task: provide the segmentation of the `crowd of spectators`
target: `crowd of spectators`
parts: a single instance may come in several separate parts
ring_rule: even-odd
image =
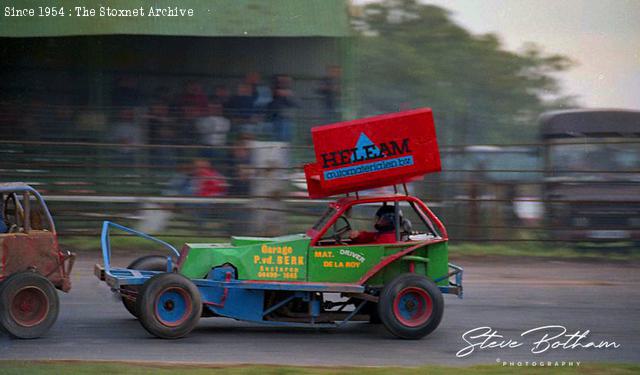
[[[275,75],[270,84],[266,84],[257,73],[249,73],[231,91],[227,86],[219,85],[209,90],[201,83],[196,81],[188,81],[180,91],[172,96],[168,88],[160,88],[154,91],[145,104],[137,90],[135,78],[127,77],[118,80],[111,101],[116,109],[110,135],[113,142],[122,144],[137,143],[157,145],[175,144],[209,146],[200,157],[212,159],[224,157],[224,147],[243,137],[275,141],[291,142],[293,134],[293,111],[300,107],[292,89],[292,78],[286,75]]]
[[[218,184],[226,188],[189,188],[193,195],[212,196],[224,193],[228,185],[236,194],[248,193],[246,165],[251,164],[251,156],[246,146],[254,140],[290,143],[295,137],[297,112],[301,109],[301,100],[295,95],[293,78],[285,74],[278,74],[266,79],[256,72],[250,72],[233,85],[218,84],[210,86],[199,80],[190,80],[177,87],[159,87],[150,91],[143,80],[133,75],[115,77],[107,102],[111,104],[91,112],[72,105],[49,105],[47,95],[35,95],[25,106],[31,108],[21,117],[11,115],[11,106],[2,107],[3,118],[8,128],[16,129],[16,138],[50,141],[84,141],[116,144],[110,160],[116,166],[146,165],[176,172],[188,170],[185,176],[194,179],[219,179],[225,176],[237,183]],[[315,91],[320,97],[326,116],[319,118],[318,122],[338,120],[337,104],[340,94],[340,67],[328,67],[326,77],[321,80]],[[17,131],[14,124],[19,117],[24,126]]]

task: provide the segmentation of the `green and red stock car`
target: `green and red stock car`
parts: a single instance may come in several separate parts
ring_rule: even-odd
[[[137,317],[147,331],[160,338],[180,338],[193,330],[201,317],[225,317],[262,324],[287,327],[338,327],[350,321],[363,321],[382,324],[395,336],[408,339],[421,338],[433,331],[440,323],[444,311],[443,292],[462,296],[462,269],[448,262],[448,236],[444,226],[423,201],[406,193],[361,197],[356,193],[329,203],[326,211],[306,233],[275,237],[232,237],[230,243],[186,243],[180,251],[161,240],[111,222],[103,223],[102,242],[104,265],[96,265],[96,275],[120,295],[127,310]],[[431,111],[424,109],[319,127],[312,130],[318,163],[305,166],[310,197],[322,197],[393,184],[404,184],[426,173],[439,170],[440,163]],[[163,244],[170,250],[169,256],[148,256],[137,259],[126,268],[111,267],[110,231],[113,227]],[[393,228],[382,237],[372,231],[369,242],[357,240],[371,225],[371,218],[379,217],[383,206]]]

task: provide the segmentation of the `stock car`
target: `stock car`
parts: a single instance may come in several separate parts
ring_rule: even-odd
[[[230,243],[186,243],[180,252],[168,243],[129,228],[108,221],[103,224],[102,242],[104,266],[96,264],[95,275],[107,283],[111,289],[120,294],[126,309],[135,316],[149,333],[162,338],[178,338],[187,335],[197,324],[201,317],[218,316],[264,324],[284,326],[337,327],[351,321],[365,321],[382,324],[395,336],[408,339],[421,338],[434,330],[442,318],[444,306],[442,292],[462,296],[462,268],[448,263],[447,238],[446,228],[420,199],[409,195],[393,194],[379,197],[346,197],[332,202],[318,222],[305,233],[270,238],[256,237],[232,237]],[[384,203],[405,214],[399,216],[395,231],[396,240],[385,243],[353,244],[349,234],[352,230],[350,218],[357,209],[368,211]],[[169,256],[152,255],[139,258],[126,268],[111,267],[110,231],[114,228],[164,244],[169,251]],[[408,220],[407,215],[415,218],[422,230]]]
[[[317,127],[311,129],[317,161],[304,167],[310,198],[324,198],[345,193],[345,197],[333,201],[315,224],[304,233],[270,238],[258,237],[232,237],[229,243],[186,243],[180,251],[162,240],[109,221],[103,223],[102,235],[103,265],[96,264],[95,275],[120,295],[125,306],[151,335],[169,339],[183,337],[193,330],[201,317],[225,317],[262,324],[290,327],[337,327],[351,321],[364,321],[383,324],[391,334],[403,339],[418,339],[432,332],[440,323],[444,311],[443,292],[462,296],[462,268],[448,262],[448,238],[446,228],[421,199],[408,194],[406,183],[441,168],[431,109],[421,109]],[[139,258],[127,267],[113,267],[111,263],[110,233],[113,228],[160,243],[168,249],[169,256],[152,255]],[[379,220],[381,209],[392,223],[383,236],[369,231],[371,241],[357,240],[370,229],[372,216]],[[397,193],[360,197],[358,191],[380,187],[404,185],[404,194]]]
[[[76,255],[60,248],[53,219],[43,198],[33,187],[23,183],[0,183],[0,203],[2,207],[0,218],[0,328],[14,337],[27,339],[40,337],[47,332],[57,319],[59,311],[59,300],[56,289],[67,292],[71,289],[70,275]]]

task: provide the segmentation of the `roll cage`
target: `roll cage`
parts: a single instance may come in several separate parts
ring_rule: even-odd
[[[16,225],[20,221],[25,232],[31,231],[31,201],[30,197],[33,196],[41,209],[49,229],[56,236],[55,224],[48,208],[44,200],[37,190],[26,184],[22,183],[0,183],[0,196],[2,199],[1,207],[2,205],[1,219],[6,221],[7,208],[7,204],[11,202],[14,206],[16,221]],[[18,195],[22,195],[22,200],[18,199]]]
[[[367,197],[362,198],[358,197],[345,197],[329,204],[329,208],[334,210],[332,217],[327,220],[326,215],[331,211],[327,211],[314,226],[309,229],[306,233],[311,239],[311,246],[317,245],[318,242],[337,221],[342,216],[352,207],[356,205],[382,203],[394,203],[397,210],[396,203],[403,202],[407,202],[416,212],[427,227],[438,237],[443,240],[448,240],[448,235],[446,229],[442,223],[423,201],[413,196],[397,194],[383,196]],[[400,223],[395,223],[397,243],[400,241]],[[319,225],[324,221],[324,225]]]

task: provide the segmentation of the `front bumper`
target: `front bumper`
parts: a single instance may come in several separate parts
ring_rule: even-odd
[[[450,271],[447,275],[442,277],[435,280],[434,281],[436,284],[444,280],[449,280],[449,285],[442,286],[438,286],[442,293],[451,294],[456,294],[459,298],[463,298],[463,288],[462,284],[463,274],[463,268],[454,264],[449,263],[449,267]]]

